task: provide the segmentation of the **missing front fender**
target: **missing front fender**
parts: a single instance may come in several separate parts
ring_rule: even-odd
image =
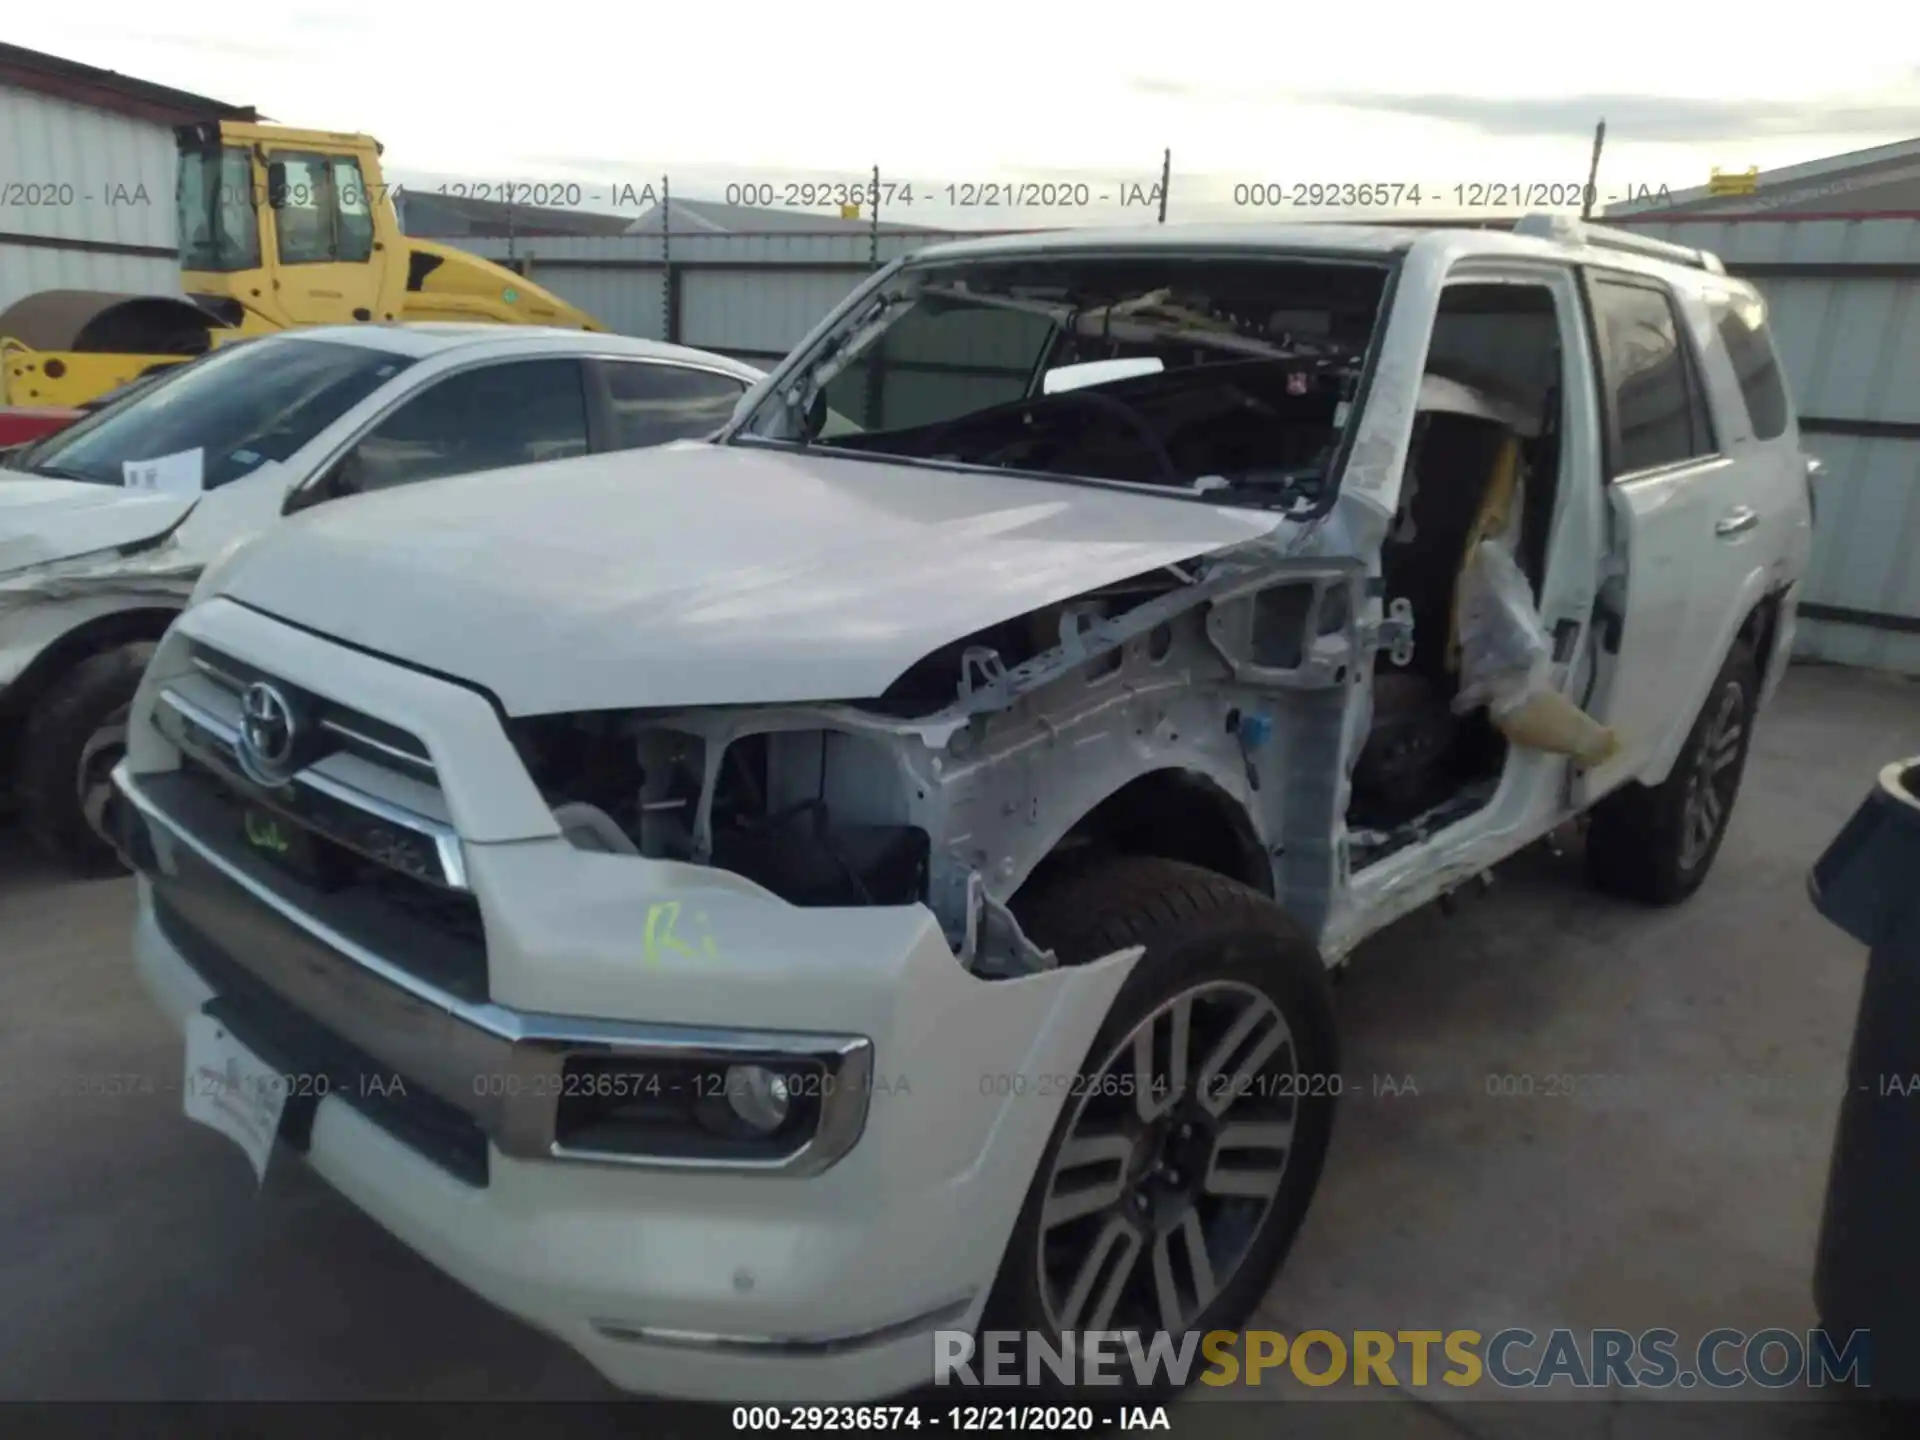
[[[1059,963],[1054,951],[1041,949],[1027,938],[1010,909],[987,894],[983,877],[976,870],[968,878],[967,926],[959,957],[967,970],[983,978],[998,979],[1035,974],[1057,968]]]

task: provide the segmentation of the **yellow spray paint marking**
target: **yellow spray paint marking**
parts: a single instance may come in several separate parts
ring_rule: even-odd
[[[696,945],[681,938],[677,931],[682,907],[679,901],[657,902],[649,907],[645,929],[644,960],[647,965],[659,965],[664,954],[691,960],[697,956],[712,959],[717,958],[717,950],[704,912],[697,912],[693,917],[701,932]]]
[[[249,812],[244,820],[246,837],[255,847],[285,854],[289,848],[288,842],[280,831],[276,822]]]

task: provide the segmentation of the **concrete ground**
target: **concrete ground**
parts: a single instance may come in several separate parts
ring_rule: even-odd
[[[1285,1330],[1672,1327],[1686,1340],[1713,1326],[1803,1329],[1813,1322],[1809,1274],[1832,1126],[1864,954],[1809,907],[1804,875],[1887,761],[1920,750],[1920,686],[1891,677],[1807,667],[1793,672],[1760,729],[1730,835],[1707,886],[1686,906],[1655,913],[1604,899],[1584,886],[1576,855],[1531,854],[1508,866],[1491,896],[1413,917],[1363,948],[1339,991],[1348,1091],[1323,1184],[1290,1261],[1255,1321]],[[238,1148],[178,1115],[179,1042],[149,1011],[124,958],[132,886],[60,880],[7,840],[0,852],[0,1323],[0,1399],[293,1398],[594,1399],[610,1393],[581,1359],[470,1297],[293,1164],[277,1163],[258,1195]],[[1289,1408],[1288,1423],[1309,1434],[1365,1419],[1367,1434],[1606,1433],[1627,1403],[1642,1434],[1655,1401],[1462,1404],[1437,1383],[1422,1392],[1284,1389],[1286,1396],[1348,1401]],[[1269,1433],[1272,1409],[1206,1396],[1208,1433]],[[1721,1412],[1672,1403],[1658,1419],[1697,1415],[1700,1434],[1720,1433]],[[110,1076],[158,1079],[151,1093],[111,1094]]]

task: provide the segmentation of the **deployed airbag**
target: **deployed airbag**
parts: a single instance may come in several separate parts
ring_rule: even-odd
[[[1617,736],[1564,697],[1554,685],[1551,643],[1535,607],[1530,586],[1512,555],[1499,540],[1482,540],[1471,554],[1460,582],[1457,620],[1460,649],[1460,686],[1452,708],[1462,714],[1484,705],[1493,724],[1516,745],[1571,756],[1590,766],[1606,760],[1617,750]]]

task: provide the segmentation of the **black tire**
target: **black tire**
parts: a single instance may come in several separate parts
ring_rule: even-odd
[[[125,868],[109,841],[89,817],[90,796],[97,807],[100,783],[124,751],[125,719],[142,675],[156,647],[150,642],[134,642],[90,656],[53,682],[25,720],[19,748],[16,787],[26,825],[44,850],[69,869],[87,877],[124,873]]]
[[[1063,1330],[1140,1330],[1145,1338],[1165,1326],[1155,1301],[1125,1302],[1100,1323],[1098,1299],[1068,1315],[1075,1291],[1104,1295],[1111,1271],[1099,1270],[1089,1291],[1084,1266],[1114,1225],[1134,1227],[1127,1287],[1151,1286],[1162,1245],[1184,1285],[1180,1331],[1238,1330],[1258,1305],[1289,1250],[1316,1186],[1329,1142],[1339,1081],[1337,1041],[1328,973],[1314,944],[1273,902],[1246,886],[1185,863],[1142,857],[1111,858],[1058,875],[1016,909],[1029,936],[1071,965],[1138,944],[1147,950],[1121,989],[1092,1046],[1033,1177],[984,1314],[982,1331],[1037,1332],[1057,1347]],[[1190,1066],[1187,1098],[1149,1125],[1131,1096],[1104,1093],[1110,1063],[1140,1025],[1188,995]],[[1056,1165],[1069,1138],[1084,1147],[1097,1129],[1135,1126],[1133,1158],[1095,1160],[1118,1177],[1090,1188],[1123,1196],[1107,1208],[1046,1227],[1049,1199],[1070,1210],[1088,1191],[1054,1192]],[[1223,1164],[1208,1138],[1184,1139],[1201,1090],[1223,1097],[1227,1113],[1259,1123],[1285,1113],[1292,1125],[1290,1145],[1254,1147],[1268,1159],[1262,1174]],[[1292,1041],[1244,1069],[1231,1063],[1271,1039],[1271,1028],[1250,1029],[1214,1073],[1259,1076],[1251,1085],[1205,1084],[1208,1029],[1218,1007],[1244,996],[1262,998],[1283,1021]],[[1178,1192],[1168,1181],[1197,1192],[1193,1205],[1203,1255],[1234,1259],[1231,1273],[1211,1275],[1212,1299],[1203,1301]],[[1160,1384],[1101,1388],[1103,1399],[1150,1399],[1171,1387]],[[1270,1186],[1264,1200],[1215,1193],[1245,1182]],[[1210,1229],[1226,1216],[1234,1242],[1223,1249]],[[1204,1373],[1210,1363],[1196,1350],[1188,1378]],[[1061,1268],[1074,1273],[1076,1286],[1062,1285]],[[1058,1317],[1049,1297],[1066,1300]],[[1229,1127],[1216,1115],[1212,1135]],[[1156,1061],[1155,1078],[1171,1071]]]
[[[1606,797],[1594,808],[1585,840],[1589,876],[1602,891],[1650,905],[1672,905],[1691,896],[1706,878],[1724,838],[1746,763],[1759,687],[1759,673],[1751,648],[1737,642],[1721,669],[1668,778],[1658,786],[1629,785]],[[1704,784],[1713,801],[1710,818],[1702,822],[1696,800]],[[1729,743],[1724,727],[1737,722],[1739,734]]]

